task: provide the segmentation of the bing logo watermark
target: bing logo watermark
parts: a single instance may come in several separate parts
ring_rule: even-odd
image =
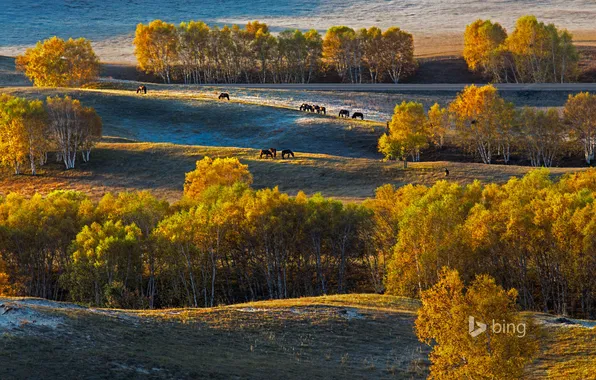
[[[526,335],[526,324],[524,323],[515,324],[515,323],[498,322],[493,319],[491,325],[491,330],[493,334],[499,334],[503,333],[508,334],[514,334],[521,338]],[[479,321],[476,321],[473,316],[469,316],[468,321],[468,333],[474,338],[480,335],[486,331],[488,327],[488,325]]]

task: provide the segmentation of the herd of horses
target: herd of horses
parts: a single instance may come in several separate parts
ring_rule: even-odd
[[[265,158],[272,158],[272,159],[277,157],[277,149],[275,148],[270,148],[268,149],[262,149],[260,152],[260,158],[264,158],[262,157],[265,156]],[[282,159],[286,159],[286,155],[289,159],[290,157],[294,158],[295,157],[294,152],[288,149],[283,149],[285,150],[281,150],[281,153]]]
[[[300,111],[313,112],[313,113],[322,114],[326,115],[326,107],[317,105],[312,105],[305,103],[304,103],[299,107]]]
[[[327,111],[326,107],[313,104],[304,103],[298,108],[303,111],[326,115]],[[274,148],[260,149],[260,158],[276,158],[278,150]],[[294,152],[288,149],[281,150],[281,159],[295,157]],[[350,113],[348,110],[342,109],[339,112],[339,118],[350,118]],[[218,95],[218,100],[230,100],[230,96],[229,93],[223,92]],[[137,88],[136,93],[147,94],[147,88],[144,84]],[[352,115],[352,119],[361,118],[359,119],[364,120],[364,116],[362,112],[354,112]]]

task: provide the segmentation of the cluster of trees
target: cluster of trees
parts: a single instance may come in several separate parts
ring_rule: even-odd
[[[16,61],[17,69],[24,72],[36,87],[78,87],[97,78],[99,71],[99,60],[92,49],[90,41],[83,38],[64,40],[55,36],[42,42],[38,42],[35,47],[27,49],[23,55],[17,56]]]
[[[276,36],[271,34],[267,25],[258,21],[250,22],[243,28],[237,26],[211,27],[200,21],[183,22],[178,26],[157,19],[147,24],[138,24],[134,41],[136,55],[140,69],[160,76],[166,84],[178,78],[187,83],[234,83],[238,82],[307,83],[324,73],[332,70],[341,80],[357,83],[367,80],[374,83],[389,79],[395,83],[414,72],[416,65],[413,54],[413,36],[395,27],[383,31],[375,27],[356,31],[349,27],[341,26],[330,28],[323,38],[317,31],[284,30]]]
[[[596,316],[596,257],[593,245],[596,240],[595,207],[596,171],[581,172],[552,183],[546,168],[532,172],[521,179],[514,178],[504,185],[474,183],[464,187],[443,180],[430,188],[410,185],[397,189],[387,185],[378,189],[375,197],[360,205],[347,204],[317,195],[291,197],[275,189],[251,190],[251,177],[246,166],[233,159],[204,159],[187,176],[184,198],[173,206],[144,192],[108,194],[96,204],[82,193],[57,191],[45,197],[36,195],[29,199],[15,194],[0,199],[0,289],[6,293],[64,299],[104,306],[135,307],[208,306],[251,300],[351,292],[380,292],[417,297],[440,281],[439,271],[444,266],[457,269],[467,284],[479,273],[491,274],[500,286],[519,289],[519,304],[527,310],[544,310],[590,317]]]
[[[420,161],[420,151],[432,144],[441,148],[447,135],[451,136],[454,143],[462,149],[477,155],[486,165],[494,162],[495,156],[500,156],[505,163],[509,162],[513,151],[526,157],[532,166],[552,166],[557,158],[567,151],[583,153],[586,163],[590,164],[594,159],[594,149],[596,145],[596,95],[584,93],[569,96],[562,113],[555,109],[541,110],[527,107],[517,110],[513,104],[502,99],[493,85],[478,87],[472,85],[465,88],[448,107],[443,108],[438,104],[433,105],[426,113],[422,104],[414,102],[404,102],[396,107],[387,132],[379,140],[379,150],[388,159],[402,159],[405,167],[409,158],[413,161]]]
[[[35,175],[38,167],[47,164],[48,152],[57,151],[57,161],[63,161],[67,170],[75,167],[77,152],[81,153],[83,161],[87,162],[90,158],[90,152],[92,148],[99,140],[102,134],[102,124],[101,119],[93,108],[83,106],[78,100],[67,97],[48,97],[45,103],[39,100],[31,100],[6,94],[0,94],[0,163],[13,168],[15,174],[21,174],[25,165],[30,164],[31,174]]]
[[[249,187],[252,178],[246,167],[234,159],[206,159],[198,162],[196,170],[188,174],[184,199],[174,206],[156,199],[147,192],[108,194],[96,204],[79,192],[54,192],[44,198],[37,195],[28,200],[13,193],[0,201],[0,257],[13,293],[72,300],[99,305],[127,307],[205,306],[259,299],[292,297],[358,290],[369,276],[369,255],[374,254],[366,241],[371,225],[371,212],[362,206],[346,204],[317,195],[310,197],[301,194],[293,198],[274,189],[254,190]]]
[[[465,282],[469,283],[478,274],[488,274],[496,279],[497,283],[506,288],[515,288],[519,293],[519,303],[524,309],[578,315],[594,319],[596,315],[596,280],[593,275],[596,270],[596,210],[594,206],[594,196],[596,189],[596,172],[592,169],[567,176],[557,182],[550,180],[548,169],[536,169],[520,179],[513,178],[503,185],[473,183],[464,187],[443,180],[430,188],[409,185],[399,189],[382,188],[378,194],[394,201],[385,201],[388,214],[392,212],[396,214],[398,232],[387,267],[386,288],[392,294],[415,296],[433,287],[439,280],[439,274],[442,267],[457,269]]]
[[[537,83],[552,82],[570,82],[577,76],[578,55],[572,41],[572,36],[567,30],[560,30],[553,24],[545,24],[539,21],[533,16],[523,16],[517,20],[514,31],[509,35],[499,23],[494,23],[489,20],[478,20],[467,26],[464,35],[464,57],[470,70],[481,73],[497,82]]]

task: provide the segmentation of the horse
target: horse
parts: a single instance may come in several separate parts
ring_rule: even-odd
[[[360,118],[362,121],[364,118],[364,116],[362,112],[356,112],[352,115],[352,119]]]
[[[314,112],[314,107],[312,105],[306,104],[304,106],[304,110],[308,112]]]
[[[287,155],[289,159],[290,155],[293,159],[295,157],[294,152],[288,149],[284,149],[283,151],[282,149],[282,159],[285,159],[286,154]]]
[[[448,175],[449,177],[449,171],[446,167],[444,170],[446,178]]]
[[[300,111],[307,111],[312,107],[309,104],[305,103],[303,103],[300,107]]]
[[[326,107],[322,106],[320,108],[320,112],[325,115],[326,115]]]
[[[219,100],[223,99],[227,99],[229,102],[230,98],[228,93],[220,93],[219,97],[218,98]]]
[[[270,150],[266,149],[262,149],[260,152],[260,157],[258,158],[263,158],[263,155],[265,155],[265,158],[269,157],[273,158],[274,157],[272,152]]]
[[[314,111],[318,114],[320,113],[321,107],[317,105],[314,105],[313,107]]]
[[[145,85],[142,85],[138,87],[136,91],[137,94],[142,93],[146,94],[147,93],[147,89]]]
[[[276,154],[277,150],[276,148],[269,148],[269,151],[273,154],[273,158],[276,158]]]
[[[343,109],[339,111],[339,117],[344,117],[348,118],[350,114],[348,110],[345,110]]]

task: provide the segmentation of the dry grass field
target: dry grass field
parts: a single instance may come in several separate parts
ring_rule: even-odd
[[[477,179],[483,182],[505,183],[511,176],[521,176],[532,168],[526,166],[504,165],[486,165],[478,163],[449,162],[443,161],[411,163],[406,170],[400,162],[383,162],[379,159],[354,158],[296,151],[295,159],[259,159],[258,150],[253,149],[194,146],[157,143],[124,142],[117,138],[105,138],[92,153],[92,161],[86,164],[81,163],[76,170],[64,171],[60,163],[50,163],[40,171],[38,176],[23,175],[15,176],[7,169],[2,169],[0,176],[0,194],[6,194],[12,191],[30,195],[36,192],[45,193],[59,189],[69,189],[82,191],[97,199],[107,192],[115,192],[139,190],[149,190],[159,197],[172,201],[178,200],[182,193],[185,173],[194,169],[195,162],[207,155],[214,157],[237,157],[248,166],[253,175],[255,188],[279,186],[280,190],[294,195],[301,190],[309,194],[320,192],[324,195],[348,201],[360,201],[367,197],[372,197],[376,188],[388,183],[399,187],[409,183],[431,185],[437,181],[445,179],[444,168],[448,167],[450,171],[449,180],[465,185]],[[551,172],[556,176],[579,169],[573,168],[552,168]]]

